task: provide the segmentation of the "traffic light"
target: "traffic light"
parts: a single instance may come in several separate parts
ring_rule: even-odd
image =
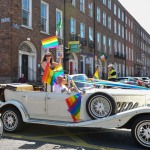
[[[65,62],[69,61],[70,57],[69,59],[70,54],[69,50],[71,49],[64,47],[64,54],[63,63],[67,63]]]

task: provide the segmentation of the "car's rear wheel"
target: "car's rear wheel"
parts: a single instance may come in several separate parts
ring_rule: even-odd
[[[86,105],[86,109],[88,114],[92,119],[101,118],[108,116],[113,115],[116,113],[116,104],[113,98],[110,96],[104,93],[97,93],[95,94],[90,97],[89,98],[87,101]]]
[[[141,146],[148,148],[150,148],[150,116],[141,116],[141,117],[134,121],[133,125],[131,130],[134,141]]]
[[[2,118],[3,124],[5,131],[10,132],[16,132],[22,129],[23,125],[23,123],[21,115],[19,111],[15,108],[7,108],[3,110],[2,114]]]

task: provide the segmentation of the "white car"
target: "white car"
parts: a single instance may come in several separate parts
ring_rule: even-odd
[[[9,86],[6,85],[4,89],[4,99],[0,99],[0,113],[2,114],[1,118],[3,122],[4,129],[8,132],[15,132],[21,130],[23,126],[23,123],[31,123],[51,125],[71,127],[78,127],[101,128],[128,128],[132,130],[133,137],[137,143],[145,147],[150,148],[150,90],[121,89],[103,88],[105,87],[96,88],[94,81],[94,86],[91,81],[87,82],[80,82],[76,80],[81,80],[80,75],[73,76],[69,75],[68,78],[71,82],[73,87],[74,85],[75,91],[71,92],[67,91],[63,93],[58,93],[39,91],[34,91],[31,85],[23,84],[9,84]],[[74,99],[71,97],[77,97]],[[80,95],[79,97],[76,95]]]

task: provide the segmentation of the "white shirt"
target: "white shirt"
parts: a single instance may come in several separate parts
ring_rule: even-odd
[[[53,92],[58,93],[62,93],[64,91],[68,91],[68,88],[64,85],[61,86],[57,84],[54,84],[53,88]]]

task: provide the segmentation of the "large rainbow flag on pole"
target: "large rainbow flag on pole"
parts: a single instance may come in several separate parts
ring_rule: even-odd
[[[44,39],[41,41],[44,48],[44,49],[49,48],[54,48],[58,47],[59,43],[58,45],[58,40],[57,36],[54,36]]]
[[[99,72],[97,67],[96,70],[93,76],[94,77],[92,78],[99,79]]]
[[[78,121],[80,117],[80,113],[81,101],[81,93],[78,93],[74,95],[66,99],[65,99],[69,109],[67,110],[71,113],[72,119],[75,121],[73,122],[77,122]]]
[[[43,84],[44,83],[51,84],[52,79],[53,75],[53,71],[50,69],[49,64],[48,62],[47,65],[46,65],[44,73],[42,79]]]

